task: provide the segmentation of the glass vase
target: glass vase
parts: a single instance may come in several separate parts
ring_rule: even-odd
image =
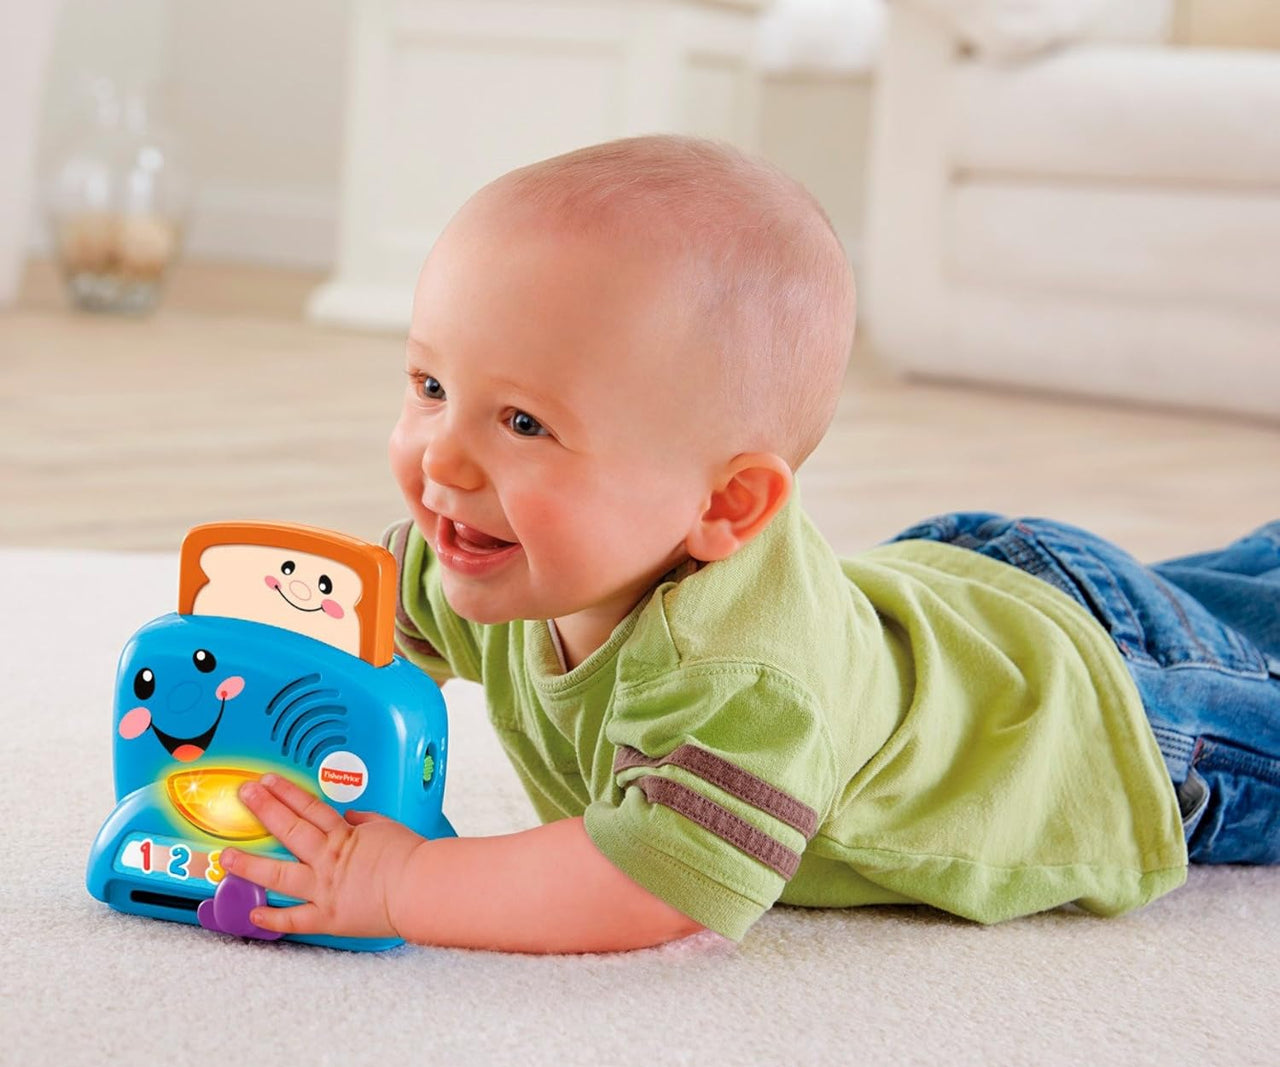
[[[105,78],[87,83],[82,114],[54,163],[48,187],[48,207],[55,257],[72,303],[83,310],[143,314],[155,308],[166,276],[179,254],[189,200],[189,182],[181,163],[176,139],[157,113],[154,98],[141,88],[121,88]]]

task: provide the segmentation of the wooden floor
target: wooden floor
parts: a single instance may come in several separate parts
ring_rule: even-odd
[[[402,389],[402,336],[322,329],[302,322],[300,308],[318,276],[260,269],[188,265],[177,271],[162,308],[146,319],[121,319],[70,312],[49,269],[35,265],[17,307],[0,315],[0,545],[173,550],[195,522],[237,518],[275,519],[331,527],[371,539],[402,511],[384,454]],[[1231,417],[1161,411],[893,379],[860,352],[830,434],[800,474],[801,495],[819,525],[842,553],[868,546],[926,515],[959,508],[1050,515],[1095,529],[1150,559],[1217,545],[1280,513],[1280,426]]]

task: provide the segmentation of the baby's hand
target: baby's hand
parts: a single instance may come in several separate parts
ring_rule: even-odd
[[[278,860],[227,847],[221,854],[223,868],[264,888],[306,902],[295,906],[254,908],[251,922],[267,930],[287,933],[366,937],[398,937],[388,906],[413,853],[425,839],[399,823],[374,813],[347,811],[345,818],[317,797],[277,775],[268,774],[241,787],[239,797],[260,821],[299,862]]]

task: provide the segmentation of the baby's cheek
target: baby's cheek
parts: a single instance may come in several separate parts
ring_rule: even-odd
[[[538,524],[536,569],[541,577],[569,595],[589,595],[617,584],[620,576],[636,570],[635,543],[646,520],[634,506],[613,515],[593,500],[594,505],[545,510]]]
[[[573,536],[576,530],[586,528],[593,520],[595,493],[587,482],[571,474],[558,479],[551,485],[543,484],[543,480],[520,480],[517,485],[503,485],[499,491],[506,517],[518,534],[523,533],[527,536],[531,531],[544,538],[548,534],[555,536]]]
[[[423,449],[404,428],[402,422],[397,422],[388,440],[388,459],[390,468],[402,491],[408,494],[420,495],[423,480],[422,465]]]

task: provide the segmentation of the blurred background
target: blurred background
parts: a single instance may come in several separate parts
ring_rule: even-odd
[[[675,131],[724,138],[773,160],[807,185],[825,206],[860,278],[860,332],[850,394],[828,442],[805,470],[812,508],[845,551],[948,506],[1057,511],[1155,551],[1194,547],[1183,511],[1192,510],[1206,537],[1280,512],[1280,5],[1271,0],[254,0],[0,1],[0,477],[0,544],[171,550],[193,522],[237,517],[300,520],[372,537],[401,510],[382,455],[400,388],[398,375],[414,277],[436,234],[471,191],[509,168],[577,146],[637,132]]]

